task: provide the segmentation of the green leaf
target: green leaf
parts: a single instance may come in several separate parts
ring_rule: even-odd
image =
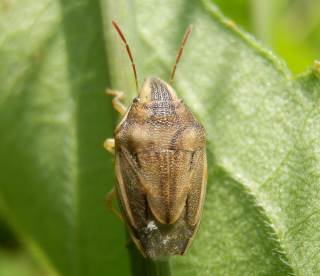
[[[102,147],[104,139],[112,135],[115,117],[110,101],[104,94],[105,88],[109,86],[109,77],[103,40],[100,7],[97,2],[88,0],[78,1],[29,1],[8,1],[7,6],[2,8],[0,19],[0,63],[1,92],[0,97],[0,162],[1,168],[0,185],[0,200],[3,213],[22,237],[42,259],[62,275],[126,275],[129,271],[122,225],[105,209],[104,198],[114,182],[111,158]]]
[[[50,276],[50,274],[45,271],[41,270],[36,264],[32,258],[24,252],[22,250],[22,252],[14,250],[13,252],[7,252],[1,249],[0,254],[0,275],[5,276],[14,276],[18,275],[29,276],[39,276],[43,275]]]
[[[320,126],[319,97],[320,83],[316,69],[295,80],[281,61],[222,16],[210,1],[161,1],[147,0],[125,1],[101,0],[100,4],[91,0],[53,1],[15,0],[3,5],[0,18],[0,78],[1,82],[0,105],[0,205],[3,214],[34,252],[61,275],[129,275],[129,265],[122,226],[105,208],[103,200],[106,193],[114,184],[112,161],[102,147],[103,140],[112,134],[116,121],[109,99],[103,95],[106,86],[126,91],[128,103],[135,93],[133,76],[123,45],[109,23],[113,18],[120,23],[132,48],[138,68],[140,82],[149,75],[155,75],[167,80],[184,31],[191,22],[195,27],[176,74],[174,87],[204,125],[207,131],[209,166],[209,177],[205,207],[200,230],[187,256],[172,258],[171,267],[172,275],[318,275],[320,271],[319,203]],[[169,275],[164,263],[149,275]],[[139,257],[132,262],[133,272],[144,261]]]

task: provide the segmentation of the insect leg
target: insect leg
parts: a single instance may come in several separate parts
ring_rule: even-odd
[[[114,214],[115,215],[124,223],[124,220],[120,212],[119,212],[114,208],[113,203],[113,199],[116,195],[116,190],[114,186],[111,191],[107,194],[106,199],[106,204],[107,206]]]
[[[108,89],[106,90],[106,94],[113,96],[115,97],[112,100],[113,107],[121,114],[124,115],[127,109],[121,101],[124,97],[124,93],[121,91],[114,90]]]
[[[114,154],[115,140],[113,138],[110,138],[106,139],[103,145],[106,150],[112,154]]]

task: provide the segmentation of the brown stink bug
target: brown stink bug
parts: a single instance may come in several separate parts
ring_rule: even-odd
[[[172,87],[158,77],[148,77],[139,93],[127,110],[120,101],[123,93],[108,90],[108,94],[114,95],[113,106],[124,115],[114,134],[114,139],[107,139],[105,143],[106,149],[115,153],[116,188],[111,191],[107,198],[108,203],[112,209],[111,197],[116,194],[119,200],[122,213],[117,213],[127,226],[131,237],[137,247],[145,257],[156,258],[171,255],[184,255],[193,239],[199,225],[205,195],[207,176],[207,171],[205,131],[201,124],[195,118],[190,110],[178,97]],[[135,65],[130,49],[122,32],[117,23],[113,21],[113,25],[125,44],[132,66],[138,91],[138,82]],[[191,26],[185,33],[170,79],[172,80],[186,42],[191,31]]]

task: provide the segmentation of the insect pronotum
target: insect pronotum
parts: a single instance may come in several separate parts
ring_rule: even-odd
[[[180,100],[171,86],[159,78],[155,77],[148,77],[145,81],[137,97],[136,96],[128,109],[120,102],[123,92],[108,90],[108,94],[114,95],[113,106],[124,116],[114,132],[114,139],[106,139],[105,148],[115,154],[116,188],[109,193],[107,201],[112,209],[112,196],[116,194],[120,202],[121,214],[117,213],[127,226],[131,237],[137,247],[144,256],[154,259],[170,255],[181,255],[185,254],[195,235],[199,224],[205,195],[207,176],[207,166],[205,144],[205,130],[193,115],[189,108]],[[132,65],[137,89],[139,89],[137,73],[132,54],[125,37],[117,23],[113,21],[113,25],[125,46]],[[182,40],[170,78],[172,82],[186,42],[192,30],[189,26]]]

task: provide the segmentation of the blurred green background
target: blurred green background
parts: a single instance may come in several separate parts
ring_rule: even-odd
[[[227,1],[223,0],[216,0],[215,2],[227,17],[231,18],[234,22],[260,40],[285,61],[295,74],[303,73],[315,60],[320,58],[320,0],[231,0]],[[24,276],[33,275],[49,275],[26,251],[16,237],[10,230],[6,223],[0,216],[0,276],[9,276],[20,275]],[[6,5],[8,1],[0,1],[0,5]]]
[[[268,46],[279,56],[285,60],[291,70],[296,74],[302,73],[306,69],[312,64],[314,60],[320,58],[320,1],[314,0],[270,0],[266,1],[262,0],[233,0],[229,1],[217,0],[215,2],[225,14],[229,18],[233,19],[236,23],[262,41]]]

